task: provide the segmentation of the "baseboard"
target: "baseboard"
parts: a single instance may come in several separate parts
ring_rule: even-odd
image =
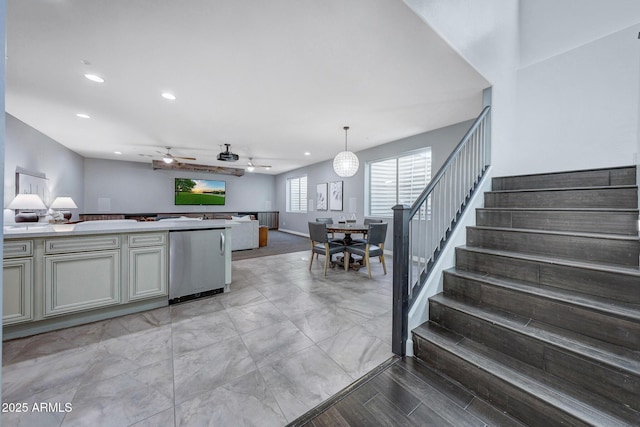
[[[303,237],[309,238],[309,234],[286,229],[279,228],[278,231],[290,234],[297,235]]]

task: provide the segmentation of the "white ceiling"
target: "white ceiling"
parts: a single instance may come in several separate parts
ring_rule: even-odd
[[[344,148],[344,126],[349,124],[349,150],[357,151],[468,119],[480,112],[481,90],[489,84],[400,0],[7,0],[7,65],[6,112],[85,157],[149,162],[142,154],[153,154],[167,146],[175,147],[172,154],[196,157],[198,164],[244,167],[251,156],[255,164],[273,164],[269,173],[275,174],[329,159]],[[242,158],[234,164],[214,160],[224,142]],[[89,72],[103,76],[105,83],[93,83],[82,76]],[[163,91],[173,92],[178,99],[171,102],[160,97]],[[76,113],[87,113],[91,119],[76,118]]]

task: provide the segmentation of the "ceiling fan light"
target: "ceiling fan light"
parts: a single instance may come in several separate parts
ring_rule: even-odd
[[[252,172],[255,170],[255,167],[251,165],[250,164],[247,168],[247,171]]]
[[[173,158],[169,157],[163,157],[163,161],[167,164],[171,164],[173,162]]]

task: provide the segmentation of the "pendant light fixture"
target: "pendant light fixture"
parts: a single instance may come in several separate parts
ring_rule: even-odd
[[[344,126],[343,128],[345,131],[345,150],[341,152],[336,155],[333,162],[333,166],[334,170],[338,176],[343,177],[350,177],[356,174],[358,170],[359,166],[359,162],[358,158],[354,153],[347,150],[347,132],[350,126]]]

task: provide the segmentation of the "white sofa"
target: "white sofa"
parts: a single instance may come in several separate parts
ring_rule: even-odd
[[[248,217],[234,217],[230,220],[226,220],[227,224],[231,225],[232,252],[233,251],[259,248],[259,220],[252,220]]]

